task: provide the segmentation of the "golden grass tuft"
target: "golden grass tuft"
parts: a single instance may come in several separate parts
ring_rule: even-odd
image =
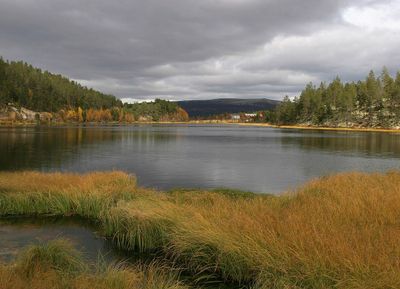
[[[48,243],[29,247],[19,255],[17,261],[12,264],[0,264],[0,289],[63,289],[67,288],[74,289],[90,289],[94,288],[99,289],[187,289],[189,288],[177,280],[178,276],[176,273],[168,268],[164,268],[155,263],[146,266],[130,267],[119,264],[97,269],[94,273],[88,270],[88,265],[85,265],[81,257],[73,248],[71,244],[64,240],[56,240]]]
[[[32,171],[25,172],[1,172],[0,181],[0,192],[5,192],[9,193],[14,192],[27,192],[32,193],[34,192],[49,193],[85,193],[83,192],[92,193],[112,194],[118,192],[132,192],[132,189],[136,188],[136,179],[132,176],[120,171],[104,172],[93,172],[85,174],[67,173],[43,173]]]
[[[254,288],[400,288],[400,178],[400,172],[389,172],[385,174],[346,173],[313,180],[295,191],[278,196],[249,195],[226,190],[204,192],[197,190],[178,190],[166,193],[136,188],[132,190],[126,174],[114,172],[109,179],[120,178],[121,189],[106,189],[107,193],[97,193],[101,188],[94,190],[85,190],[85,196],[99,195],[100,204],[107,204],[89,214],[84,211],[82,206],[75,205],[75,214],[92,217],[101,224],[105,235],[111,237],[120,248],[144,252],[156,250],[194,274],[200,280],[216,278],[243,284],[253,284]],[[45,213],[62,212],[52,202],[52,194],[58,194],[69,201],[71,189],[64,191],[54,182],[49,190],[53,193],[44,196],[39,183],[35,184],[18,182],[24,175],[13,174],[15,186],[6,183],[7,174],[0,173],[0,215],[16,214],[20,212],[43,213],[36,203],[52,204]],[[75,189],[86,188],[83,180]],[[20,203],[24,203],[24,210],[12,209],[18,208]],[[45,179],[46,175],[37,174]]]
[[[0,215],[30,215],[45,214],[69,216],[74,215],[79,215],[84,217],[97,218],[103,212],[121,200],[128,200],[134,198],[137,189],[135,177],[122,172],[115,171],[113,172],[97,172],[80,175],[69,173],[50,173],[28,172],[18,173],[14,172],[10,173],[4,172],[0,173]]]
[[[53,271],[63,275],[73,275],[83,271],[85,267],[82,261],[80,253],[66,240],[62,239],[60,239],[40,245],[32,246],[28,246],[19,256],[15,265],[16,272],[28,278],[33,276],[38,272],[42,272]]]

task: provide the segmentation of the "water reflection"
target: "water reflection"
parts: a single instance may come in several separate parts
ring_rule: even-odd
[[[189,125],[142,125],[136,126],[69,127],[0,128],[0,170],[17,170],[36,169],[46,171],[58,170],[83,172],[85,171],[119,169],[137,174],[140,184],[165,189],[176,187],[198,187],[202,188],[229,187],[262,192],[279,192],[317,176],[346,170],[381,171],[400,168],[400,134],[320,131],[284,130],[256,127]]]
[[[282,144],[295,146],[304,150],[313,151],[318,150],[336,153],[363,154],[368,156],[393,157],[400,158],[400,134],[394,134],[370,132],[325,132],[327,131],[308,133],[299,133],[295,131],[288,131],[288,135],[283,134],[282,140]]]
[[[65,162],[70,162],[79,157],[80,149],[89,147],[95,149],[115,143],[119,143],[126,146],[130,146],[134,145],[138,147],[146,146],[150,144],[165,142],[172,138],[180,137],[178,135],[174,136],[145,130],[125,130],[120,127],[81,127],[50,127],[0,128],[0,169],[7,170],[43,169],[54,168],[62,169]]]

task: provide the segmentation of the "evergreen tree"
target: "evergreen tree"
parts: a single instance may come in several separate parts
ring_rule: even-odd
[[[282,102],[277,111],[277,118],[279,119],[279,123],[282,124],[291,124],[296,122],[296,104],[290,100],[291,99],[287,96],[286,95]]]
[[[21,61],[17,62],[8,62],[0,58],[0,106],[10,102],[36,111],[46,111],[55,112],[67,108],[76,108],[81,107],[86,109],[90,108],[102,109],[122,106],[122,102],[112,95],[107,95],[85,87],[60,75],[56,75],[46,71],[41,70]]]
[[[317,88],[311,83],[307,84],[297,100],[296,97],[293,102],[285,98],[283,102],[277,107],[275,111],[269,114],[270,119],[276,123],[287,123],[295,121],[302,123],[306,123],[332,125],[345,123],[348,125],[352,123],[356,125],[371,126],[391,126],[400,124],[400,73],[398,72],[395,80],[391,77],[387,69],[383,68],[382,74],[377,78],[372,70],[364,81],[344,83],[337,76],[332,82],[327,85],[323,83]]]

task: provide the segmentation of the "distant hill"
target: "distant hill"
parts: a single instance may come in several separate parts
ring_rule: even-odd
[[[122,107],[122,102],[113,95],[104,94],[81,85],[63,76],[45,71],[21,61],[5,61],[0,56],[0,107],[4,106],[8,103],[12,103],[29,109],[35,111],[42,111],[55,112],[67,108],[76,108],[80,107],[84,109],[94,108],[95,109],[108,109],[114,107]]]
[[[178,105],[184,109],[188,113],[190,117],[204,117],[226,113],[252,112],[266,110],[272,110],[281,102],[277,101],[268,99],[222,99],[202,100],[198,100],[178,101]]]
[[[122,122],[126,123],[156,121],[185,121],[189,119],[188,114],[175,102],[158,99],[152,102],[131,104],[123,104],[121,100],[112,95],[100,92],[82,85],[61,75],[42,70],[22,61],[9,61],[3,60],[0,55],[0,122],[7,124],[17,122],[27,122],[31,123],[38,122],[45,123],[86,122],[90,123],[97,122]]]

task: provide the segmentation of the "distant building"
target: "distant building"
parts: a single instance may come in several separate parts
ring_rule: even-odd
[[[231,114],[231,119],[234,120],[239,121],[241,118],[240,114]]]

